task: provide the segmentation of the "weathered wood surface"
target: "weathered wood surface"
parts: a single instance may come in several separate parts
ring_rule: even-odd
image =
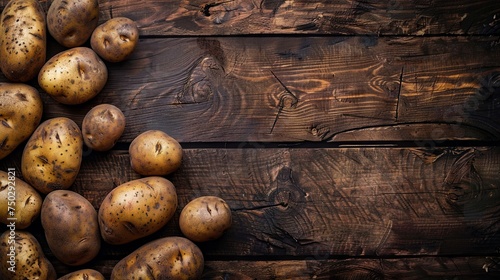
[[[324,259],[320,256],[306,258],[302,260],[287,260],[275,261],[250,260],[236,261],[232,260],[218,261],[206,261],[202,280],[218,280],[285,279],[294,280],[317,279],[329,280],[334,279],[340,280],[363,279],[382,279],[395,280],[406,279],[411,280],[466,279],[495,280],[500,276],[499,265],[500,258],[494,257],[434,257],[387,259],[350,259],[334,260]],[[94,267],[106,275],[110,275],[116,260],[108,260],[95,263]],[[56,262],[56,268],[60,271],[72,271],[65,267],[59,267]]]
[[[299,265],[319,265],[315,269],[301,270],[298,266],[294,273],[312,275],[320,269],[324,277],[342,269],[341,261],[333,261],[340,257],[378,258],[367,263],[361,259],[344,268],[350,271],[381,273],[388,279],[398,279],[390,274],[407,273],[410,278],[424,275],[441,276],[446,273],[465,273],[461,276],[490,275],[480,268],[476,262],[497,254],[500,247],[499,199],[500,153],[499,148],[473,147],[428,150],[415,148],[379,148],[301,149],[293,148],[261,149],[248,147],[243,149],[186,149],[183,164],[180,170],[168,177],[177,187],[179,198],[179,209],[171,222],[164,228],[151,236],[124,246],[103,245],[100,258],[92,265],[102,270],[102,265],[110,265],[145,242],[159,237],[180,234],[177,224],[180,210],[189,200],[201,195],[218,195],[226,200],[233,210],[234,225],[220,240],[200,245],[208,261],[218,261],[214,274],[225,270],[220,261],[241,259],[296,259]],[[84,195],[97,208],[107,192],[119,184],[140,177],[129,168],[127,152],[114,151],[107,153],[89,152],[85,157],[81,173],[72,189]],[[456,266],[430,265],[426,270],[404,269],[396,265],[421,265],[422,260],[411,257],[444,256],[483,256],[470,259],[476,264],[463,271]],[[41,243],[46,244],[38,223],[31,228]],[[20,170],[19,166],[4,162],[0,162],[0,168],[13,167]],[[228,271],[239,275],[254,275],[249,271]],[[250,267],[264,265],[247,261],[242,262]],[[409,257],[409,260],[389,260],[394,257]],[[59,264],[61,271],[70,271],[68,267]],[[283,262],[279,267],[285,271],[287,263]],[[329,259],[326,264],[316,262]],[[469,261],[461,258],[459,263]]]
[[[498,148],[475,148],[426,150],[413,148],[396,148],[300,149],[290,148],[268,149],[186,149],[183,167],[169,178],[177,186],[180,208],[193,198],[203,195],[217,195],[224,198],[233,210],[235,226],[226,233],[226,238],[204,245],[207,256],[259,256],[294,257],[318,254],[330,256],[363,256],[474,255],[496,254],[500,248],[499,198],[500,152]],[[128,153],[116,152],[104,154],[93,152],[84,158],[82,170],[72,189],[84,195],[97,208],[106,194],[117,185],[139,177],[130,169]],[[172,222],[155,236],[179,234],[175,217]],[[2,169],[10,167],[1,162]],[[120,255],[118,251],[108,253]],[[10,166],[19,170],[19,166]]]
[[[81,106],[70,106],[58,104],[42,92],[45,102],[45,118],[67,116],[80,123],[86,113],[91,107],[101,103],[115,104],[124,111],[128,122],[125,134],[120,141],[129,142],[139,133],[148,129],[163,129],[182,142],[241,142],[328,141],[333,142],[382,140],[386,141],[445,140],[500,140],[500,45],[497,37],[387,37],[357,36],[353,37],[263,37],[160,38],[141,40],[137,50],[128,61],[118,64],[109,64],[109,78],[106,87],[95,99]]]
[[[483,35],[500,34],[499,18],[500,6],[497,0],[470,1],[466,0],[451,1],[447,0],[418,0],[361,1],[345,0],[325,1],[293,0],[264,0],[260,1],[246,0],[172,0],[158,1],[146,0],[140,1],[100,0],[100,19],[103,21],[112,17],[125,16],[136,20],[141,28],[141,36],[158,36],[171,35],[178,36],[272,34],[311,34],[356,35],[364,34],[379,35],[416,35],[443,34],[468,35],[479,34]],[[47,8],[52,0],[40,0]],[[8,0],[0,0],[1,8],[6,4]]]
[[[104,245],[98,258],[86,266],[98,269],[108,276],[119,259],[148,240],[163,236],[180,234],[177,224],[181,206],[199,195],[219,195],[229,202],[233,210],[234,225],[221,240],[200,245],[208,260],[203,279],[497,279],[500,275],[500,198],[500,4],[497,0],[369,1],[273,1],[188,1],[184,0],[144,1],[100,0],[100,21],[124,15],[139,22],[141,38],[138,47],[130,60],[115,64],[108,63],[110,77],[105,89],[94,100],[79,106],[58,105],[43,93],[45,119],[58,116],[70,117],[80,124],[86,112],[99,103],[111,103],[121,108],[127,117],[126,131],[114,151],[103,153],[86,150],[81,173],[72,189],[86,196],[96,208],[113,187],[139,176],[130,169],[126,148],[137,134],[148,129],[161,129],[178,139],[186,147],[182,169],[168,177],[177,186],[180,206],[173,220],[164,228],[151,236],[124,246]],[[38,220],[31,228],[60,274],[75,270],[58,262],[48,249]],[[12,155],[0,161],[0,170],[13,167],[20,171],[21,146]],[[49,38],[49,56],[63,49]],[[53,1],[41,0],[44,9]],[[0,0],[2,8],[8,1]]]

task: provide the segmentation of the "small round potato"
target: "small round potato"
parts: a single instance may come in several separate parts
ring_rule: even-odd
[[[167,175],[175,171],[180,167],[182,160],[182,148],[179,142],[164,132],[159,130],[149,130],[137,136],[131,143],[129,147],[130,160],[132,169],[139,174],[146,176],[162,176]]]
[[[97,27],[99,18],[99,5],[98,0],[55,0],[51,3],[47,13],[47,28],[49,32],[56,41],[63,46],[69,48],[77,47],[83,45],[90,37],[95,28]]]
[[[15,176],[17,175],[15,171],[3,172],[5,171],[0,171],[0,209],[5,209],[0,212],[0,222],[8,225],[11,221],[8,220],[14,217],[16,229],[24,229],[30,226],[34,220],[39,217],[43,200],[39,193],[35,189],[25,182]],[[12,211],[9,211],[9,206],[11,207]]]
[[[90,43],[93,50],[106,61],[113,62],[119,62],[124,60],[130,56],[136,47],[139,37],[139,29],[134,21],[125,17],[116,17],[109,20],[97,27],[92,34]]]
[[[7,79],[14,82],[26,82],[36,77],[39,71],[44,64],[46,59],[47,44],[46,41],[46,26],[45,13],[39,1],[35,0],[10,0],[2,11],[0,19],[0,69]]]
[[[214,196],[203,196],[192,200],[182,209],[179,219],[179,223],[182,233],[189,239],[195,242],[203,242],[216,239],[222,236],[225,231],[231,227],[232,221],[231,210],[227,203],[221,198]]]
[[[157,239],[145,244],[134,251],[116,264],[111,273],[111,280],[134,279],[152,280],[157,279],[166,279],[191,280],[200,279],[203,273],[204,267],[204,256],[198,246],[191,241],[182,237],[173,236]]]
[[[26,84],[18,83],[0,83],[0,160],[8,155],[23,142],[28,139],[38,126],[42,118],[43,108],[43,104],[38,90]]]
[[[83,196],[73,191],[67,190],[55,190],[47,195],[43,202],[41,213],[41,221],[49,248],[56,258],[64,264],[74,266],[85,264],[97,256],[101,246],[100,234],[96,210],[90,202]]]
[[[84,141],[87,147],[97,151],[107,151],[111,149],[122,135],[124,131],[126,123],[124,114],[120,109],[113,105],[109,104],[100,104],[90,110],[85,116],[82,123],[82,132]]]
[[[55,100],[61,103],[70,105],[81,104],[95,97],[104,87],[108,78],[108,71],[106,65],[92,49],[85,47],[76,47],[58,53],[47,61],[42,68],[38,76],[38,82],[41,88],[50,96]]]
[[[81,166],[83,151],[83,141],[80,129],[74,121],[65,117],[56,117],[45,121],[35,130],[29,139],[24,148],[21,160],[21,172],[25,181],[40,192],[46,194],[54,190],[61,189],[68,189],[76,179]]]
[[[82,269],[67,274],[57,279],[58,280],[105,280],[105,278],[99,271],[92,269]]]
[[[30,233],[26,231],[13,229],[5,231],[0,235],[0,279],[18,280],[33,279],[37,279],[56,280],[56,272],[53,266],[45,256],[42,248],[37,239]]]
[[[101,235],[105,242],[115,245],[124,244],[149,235],[159,230],[168,223],[175,213],[178,203],[176,190],[173,184],[168,180],[162,177],[153,176],[130,181],[119,186],[110,191],[101,203],[98,214]]]

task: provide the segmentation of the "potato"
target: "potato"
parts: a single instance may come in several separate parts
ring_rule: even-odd
[[[177,205],[177,194],[174,185],[168,180],[162,177],[151,176],[130,181],[119,186],[110,191],[103,201],[99,209],[98,216],[101,234],[102,238],[109,244],[124,244],[151,234],[157,231],[168,223],[176,211]]]
[[[79,172],[81,164],[83,151],[83,141],[80,129],[76,123],[70,119],[63,117],[55,117],[44,121],[35,131],[29,139],[24,148],[21,160],[21,171],[25,181],[40,192],[46,194],[54,190],[61,189],[68,189],[74,182]]]
[[[93,269],[82,269],[67,274],[57,279],[60,280],[105,280],[104,276],[99,272]]]
[[[108,104],[100,104],[90,110],[85,116],[82,123],[82,132],[84,141],[87,147],[97,151],[106,151],[111,149],[122,135],[124,131],[126,123],[125,117],[122,111],[114,105]]]
[[[146,176],[163,176],[172,173],[180,167],[182,160],[182,147],[175,139],[162,131],[158,130],[149,130],[137,136],[131,143],[129,147],[130,161],[132,169],[139,174]]]
[[[47,195],[43,202],[41,212],[41,221],[49,248],[56,258],[65,264],[73,266],[81,265],[86,263],[93,259],[98,254],[101,244],[100,234],[96,210],[86,198],[76,192],[68,190],[55,190]]]
[[[34,220],[39,217],[43,200],[39,193],[32,187],[21,179],[14,177],[18,174],[14,170],[6,172],[0,170],[0,209],[4,209],[0,213],[0,222],[8,225],[12,223],[11,218],[15,223],[16,229],[24,229],[30,226]]]
[[[76,47],[60,52],[47,61],[42,67],[38,76],[38,82],[41,88],[50,96],[55,100],[63,104],[74,105],[83,103],[95,97],[104,87],[108,78],[108,70],[104,63],[92,49],[85,47]]]
[[[117,18],[112,18],[97,27],[92,34],[90,44],[91,42],[91,48],[103,59],[110,62],[121,62],[128,58],[134,51],[138,42],[139,36],[139,29],[134,21],[125,17],[115,17]]]
[[[0,17],[0,68],[5,77],[11,81],[16,82],[26,82],[36,77],[39,71],[44,64],[46,59],[46,28],[45,13],[38,0],[10,0],[4,8]]]
[[[49,32],[56,41],[63,46],[69,48],[77,47],[83,45],[90,37],[95,28],[97,27],[99,19],[99,5],[98,0],[55,0],[51,3],[47,13],[47,28]]]
[[[204,258],[202,252],[196,244],[183,237],[172,236],[158,239],[145,244],[134,251],[116,264],[111,273],[111,280],[132,279],[141,279],[145,280],[162,279],[200,279],[202,275],[204,267]]]
[[[0,235],[0,279],[19,280],[31,279],[50,280],[56,279],[56,272],[53,266],[44,254],[41,246],[37,239],[29,232],[21,230],[7,230]]]
[[[0,159],[4,158],[23,142],[28,139],[38,126],[41,120],[43,111],[43,104],[40,96],[38,92],[35,88],[25,84],[19,83],[0,83]]]
[[[215,196],[203,196],[194,199],[184,206],[179,218],[179,225],[182,232],[188,239],[197,242],[203,242],[216,239],[222,236],[225,231],[231,227],[232,221],[231,209],[223,199]]]

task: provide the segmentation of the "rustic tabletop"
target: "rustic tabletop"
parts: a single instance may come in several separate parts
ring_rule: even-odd
[[[124,182],[142,177],[130,168],[128,146],[139,133],[151,129],[162,130],[178,140],[185,150],[180,170],[166,177],[178,188],[179,208],[171,222],[153,235],[122,246],[104,244],[97,258],[85,266],[109,276],[115,263],[142,244],[162,236],[181,235],[177,224],[181,207],[193,198],[204,195],[216,195],[225,199],[232,209],[233,225],[220,239],[199,244],[206,257],[204,279],[497,279],[500,275],[500,70],[500,5],[497,0],[373,1],[336,0],[332,1],[279,0],[189,1],[184,0],[144,1],[100,0],[100,22],[123,15],[137,22],[140,32],[140,41],[131,57],[120,63],[108,63],[109,77],[104,90],[89,102],[75,106],[60,104],[41,92],[44,105],[44,119],[60,116],[68,117],[80,125],[87,111],[98,104],[111,103],[123,111],[127,121],[125,132],[113,150],[104,153],[85,149],[81,171],[71,189],[83,195],[97,208],[110,190]],[[48,249],[40,222],[35,222],[29,229],[39,240],[60,275],[76,269],[58,262]],[[22,146],[0,162],[0,170],[20,169]],[[65,49],[49,38],[49,57]],[[52,1],[40,1],[46,10]]]

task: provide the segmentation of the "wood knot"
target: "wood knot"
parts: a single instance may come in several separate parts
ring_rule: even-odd
[[[214,91],[217,75],[213,71],[217,72],[217,71],[222,69],[217,60],[210,56],[201,59],[195,64],[190,72],[189,76],[183,87],[182,91],[177,94],[177,101],[181,104],[187,104],[207,102],[213,97],[215,90]]]
[[[273,205],[282,206],[277,208],[281,211],[299,211],[304,205],[306,201],[307,194],[299,187],[293,179],[292,175],[292,171],[289,167],[285,167],[280,170],[276,179],[276,186],[269,195],[269,199],[273,202]]]

